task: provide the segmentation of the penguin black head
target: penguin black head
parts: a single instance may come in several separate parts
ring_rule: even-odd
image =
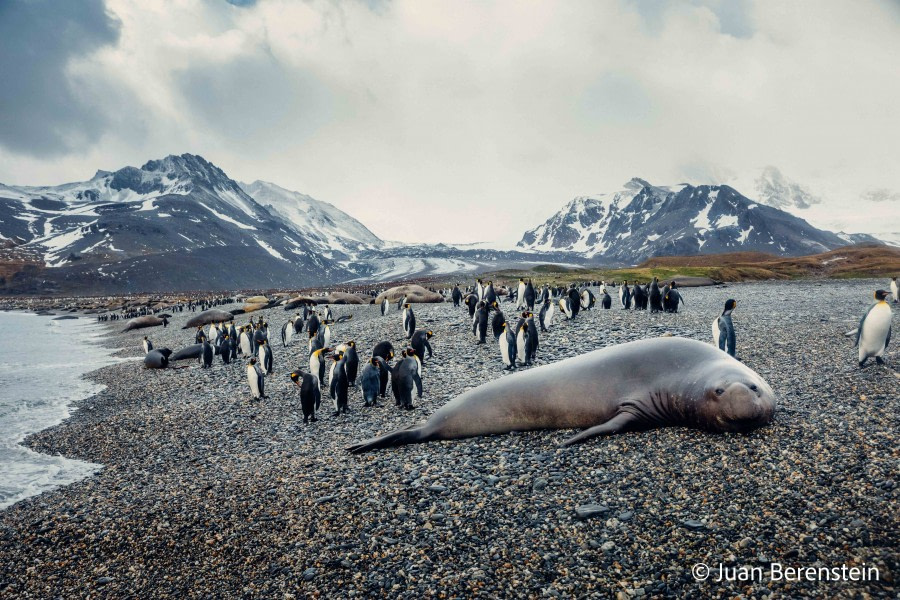
[[[346,345],[350,347],[354,347],[355,345],[355,341],[353,340],[351,340],[347,342]]]
[[[253,365],[255,365],[257,361],[257,359],[255,358],[251,358],[250,360],[250,364]]]
[[[295,384],[299,384],[299,380],[302,375],[302,373],[298,371],[295,371],[291,373],[290,372],[289,377]]]
[[[736,300],[732,299],[728,299],[725,303],[724,312],[733,311],[736,307]]]
[[[886,297],[891,293],[885,290],[877,290],[874,296],[876,300],[881,301],[885,301]]]
[[[426,332],[427,337],[430,338],[433,336],[433,331],[430,330]]]

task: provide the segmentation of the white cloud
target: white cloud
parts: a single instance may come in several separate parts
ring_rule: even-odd
[[[726,182],[751,181],[741,191],[751,196],[754,173],[772,164],[823,200],[801,214],[816,225],[857,231],[900,230],[896,216],[887,211],[860,214],[856,204],[868,189],[900,190],[896,143],[900,136],[900,84],[894,60],[900,53],[900,15],[890,2],[658,2],[650,13],[644,4],[625,1],[511,2],[434,2],[399,0],[372,8],[361,2],[264,0],[248,7],[198,0],[149,3],[132,0],[108,0],[108,9],[121,23],[118,42],[69,65],[74,77],[98,83],[87,91],[118,126],[107,131],[93,144],[55,159],[27,157],[0,147],[0,182],[39,184],[87,178],[97,168],[112,169],[173,153],[198,152],[238,180],[268,180],[333,203],[357,217],[383,238],[413,241],[514,241],[576,195],[614,190],[634,175],[662,184],[705,177]]]

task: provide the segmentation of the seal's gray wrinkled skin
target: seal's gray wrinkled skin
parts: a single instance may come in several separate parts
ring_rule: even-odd
[[[695,340],[671,337],[636,341],[606,348],[495,380],[463,393],[440,408],[422,425],[396,431],[361,442],[347,449],[353,453],[434,440],[445,440],[529,430],[587,428],[564,443],[570,445],[592,437],[657,427],[682,426],[714,432],[747,432],[766,425],[773,419],[776,398],[769,385],[753,370],[716,348]]]

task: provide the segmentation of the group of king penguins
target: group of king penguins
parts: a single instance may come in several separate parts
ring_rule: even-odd
[[[504,370],[513,370],[520,366],[530,366],[538,352],[540,335],[548,332],[557,309],[565,320],[572,320],[583,310],[590,310],[598,305],[607,310],[612,308],[612,298],[604,281],[596,282],[580,287],[572,282],[569,287],[544,285],[538,290],[531,279],[520,278],[516,287],[511,286],[505,291],[508,302],[515,303],[516,318],[508,321],[501,307],[500,295],[491,281],[476,280],[475,284],[462,290],[458,284],[446,293],[456,306],[465,305],[472,320],[472,331],[479,345],[486,343],[488,323],[498,344]],[[658,279],[654,279],[645,286],[635,283],[630,288],[627,281],[618,286],[619,300],[623,309],[631,309],[633,302],[635,310],[646,310],[675,313],[684,302],[673,281],[660,287]],[[600,287],[599,300],[590,287]],[[732,328],[731,338],[733,343],[734,336]]]

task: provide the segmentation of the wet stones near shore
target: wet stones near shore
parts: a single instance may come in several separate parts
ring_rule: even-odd
[[[739,357],[769,380],[780,400],[775,424],[750,435],[716,435],[676,428],[620,435],[565,449],[557,446],[571,431],[534,432],[416,445],[351,457],[343,449],[354,441],[425,418],[451,397],[502,374],[497,344],[475,345],[466,313],[447,304],[414,306],[419,326],[434,330],[435,357],[425,364],[425,396],[411,412],[396,410],[390,397],[367,410],[358,389],[351,389],[351,414],[333,418],[327,397],[317,423],[303,426],[298,396],[286,374],[305,363],[305,341],[282,349],[278,332],[290,313],[278,308],[261,311],[271,326],[276,373],[267,380],[268,401],[249,403],[242,360],[225,366],[217,356],[212,369],[143,370],[138,359],[105,368],[92,375],[108,387],[83,403],[68,422],[30,437],[33,449],[104,463],[96,476],[18,504],[0,514],[0,596],[120,596],[360,597],[415,598],[434,596],[539,597],[830,596],[868,592],[872,597],[895,597],[898,550],[897,393],[896,354],[887,357],[891,368],[855,369],[850,341],[841,334],[855,326],[876,282],[760,283],[684,290],[687,308],[675,316],[595,308],[568,324],[558,320],[540,340],[539,365],[615,343],[668,334],[709,340],[709,324],[728,296],[741,300],[735,315]],[[796,566],[877,565],[881,582],[697,582],[690,572],[694,563],[764,566],[774,561]],[[336,306],[335,315],[354,313],[354,320],[334,326],[334,341],[356,340],[363,358],[383,338],[403,347],[400,313],[380,317],[379,306]],[[179,328],[192,314],[180,313],[167,328],[148,333],[156,346],[178,349],[193,342],[193,333]],[[144,330],[110,335],[125,356],[139,357]]]

